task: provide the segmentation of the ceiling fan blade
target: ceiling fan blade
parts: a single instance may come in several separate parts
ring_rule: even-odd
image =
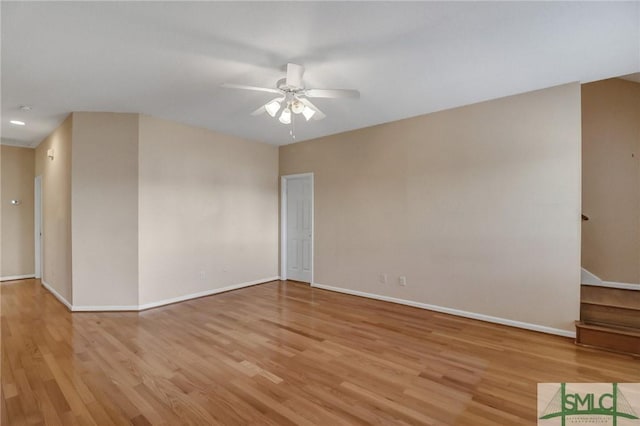
[[[305,89],[305,95],[310,98],[360,98],[360,93],[358,90],[342,89]]]
[[[262,106],[261,106],[250,114],[252,116],[258,116],[263,114],[266,112],[265,107],[263,104]]]
[[[224,88],[248,90],[265,92],[278,94],[282,92],[281,91],[277,89],[272,88],[268,88],[253,86],[237,84],[229,83],[224,83],[220,86]]]
[[[293,88],[303,88],[303,82],[302,77],[304,73],[304,67],[298,64],[288,63],[287,66],[286,85]]]
[[[296,98],[306,106],[315,111],[315,113],[311,118],[311,119],[316,120],[320,120],[325,118],[326,116],[323,112],[310,101],[307,99],[302,97]]]

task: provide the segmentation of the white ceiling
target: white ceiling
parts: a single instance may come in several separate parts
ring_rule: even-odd
[[[295,129],[298,141],[574,81],[585,82],[640,72],[640,2],[256,2],[1,2],[2,136],[5,142],[35,146],[71,111],[141,112],[250,139],[277,144],[291,143],[287,127],[266,115],[254,117],[248,115],[272,95],[219,88],[222,82],[274,86],[287,62],[304,64],[306,85],[318,88],[359,88],[362,99],[317,100],[316,104],[327,114],[327,119],[301,124]],[[24,128],[8,124],[10,118],[28,121]],[[29,113],[20,111],[18,107],[26,103],[34,108]]]

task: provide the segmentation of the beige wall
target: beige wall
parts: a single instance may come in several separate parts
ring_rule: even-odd
[[[270,145],[242,140],[205,130],[147,116],[140,116],[139,161],[139,215],[140,303],[143,304],[277,276],[278,222],[278,148]]]
[[[71,156],[72,116],[70,115],[55,131],[39,144],[36,150],[36,176],[42,176],[43,222],[43,281],[49,285],[71,304],[72,302],[72,268],[71,245]],[[55,155],[53,161],[47,158],[47,149],[54,149]]]
[[[36,150],[36,175],[43,175],[44,231],[44,280],[77,309],[135,308],[140,305],[270,278],[277,277],[278,217],[278,147],[220,135],[209,131],[137,114],[93,113],[74,113]],[[55,161],[46,159],[46,150],[55,149]]]
[[[583,212],[591,219],[582,225],[582,266],[605,281],[640,283],[640,84],[618,78],[582,85],[583,173]]]
[[[35,150],[28,148],[24,148],[0,145],[0,174],[1,186],[0,193],[1,223],[2,227],[0,277],[5,277],[33,275],[35,270],[34,259],[34,188],[35,166]],[[17,206],[10,204],[13,199],[21,200],[21,204]]]
[[[308,172],[315,173],[315,283],[391,297],[570,331],[578,317],[580,262],[580,85],[570,84],[291,145],[280,147],[280,175]],[[389,284],[379,284],[379,274],[389,274]],[[407,276],[407,287],[397,286],[399,275]]]
[[[73,113],[72,209],[73,213],[72,233],[73,261],[73,300],[75,306],[137,305],[138,301],[138,114],[98,113]]]

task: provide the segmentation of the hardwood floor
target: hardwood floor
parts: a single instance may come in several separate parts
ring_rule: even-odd
[[[640,359],[579,347],[569,339],[450,316],[409,307],[314,289],[302,284],[278,281],[138,313],[71,313],[34,280],[2,285],[1,315],[2,327],[1,425],[104,425],[119,424],[269,425],[434,424],[459,425],[511,425],[536,423],[536,382],[640,382]]]

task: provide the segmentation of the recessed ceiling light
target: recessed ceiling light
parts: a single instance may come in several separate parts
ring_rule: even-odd
[[[16,125],[20,126],[24,126],[26,123],[22,121],[16,120],[11,120],[10,123]]]

